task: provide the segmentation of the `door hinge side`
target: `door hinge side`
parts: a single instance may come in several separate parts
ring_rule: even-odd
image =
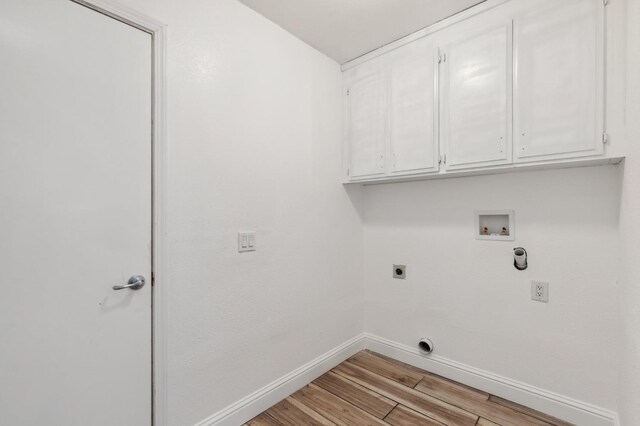
[[[348,97],[350,95],[350,91],[351,90],[347,89],[346,94]]]
[[[603,0],[604,7],[605,5],[606,7],[609,3],[609,0]]]
[[[609,137],[608,133],[603,133],[602,136],[602,142],[603,144],[607,144],[609,141]]]

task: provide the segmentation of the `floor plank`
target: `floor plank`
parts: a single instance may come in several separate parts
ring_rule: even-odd
[[[313,383],[323,389],[330,392],[346,401],[376,417],[383,419],[397,404],[395,401],[378,394],[369,389],[347,379],[332,372],[328,372],[314,381]]]
[[[484,418],[480,418],[477,424],[477,426],[501,426]]]
[[[550,423],[541,420],[536,418],[488,400],[484,402],[458,400],[454,403],[460,404],[458,406],[481,417],[496,423],[502,426],[520,426],[524,425],[533,426],[550,426]]]
[[[498,397],[492,394],[489,399],[493,402],[523,413],[527,414],[531,416],[547,422],[553,425],[558,426],[572,426],[572,424],[535,410],[530,408],[505,399]]]
[[[305,405],[336,424],[340,426],[385,426],[384,422],[370,414],[350,404],[331,393],[313,384],[309,384],[292,395],[292,398]]]
[[[443,424],[438,422],[415,411],[401,405],[399,405],[393,409],[389,415],[383,420],[393,426],[414,426],[418,425],[423,426],[443,426]]]
[[[349,359],[349,362],[385,377],[410,387],[414,387],[424,376],[398,363],[391,362],[370,352],[360,352]]]
[[[549,423],[524,413],[505,406],[501,405],[489,400],[489,395],[480,391],[455,384],[445,379],[434,376],[424,378],[416,387],[416,390],[440,399],[442,399],[455,406],[472,413],[478,416],[497,423],[503,426],[520,426],[524,424],[528,425],[549,426]]]
[[[267,410],[267,413],[283,426],[298,426],[302,425],[325,426],[334,426],[336,425],[317,413],[289,397]]]
[[[382,395],[394,400],[426,416],[443,423],[461,426],[474,426],[479,416],[477,416],[445,402],[392,380],[376,374],[347,361],[334,368],[334,372],[374,391]]]
[[[369,351],[363,351],[321,376],[305,387],[248,422],[244,426],[380,426],[385,425],[406,426],[571,426],[570,424],[529,408],[420,369]]]
[[[363,352],[368,353],[388,361],[394,364],[397,364],[417,374],[422,376],[427,375],[432,373],[427,371],[411,365],[394,359],[385,355],[373,351],[369,349],[365,349]]]
[[[415,389],[451,403],[455,405],[461,406],[455,402],[461,400],[474,401],[487,401],[489,398],[489,394],[481,391],[449,380],[436,375],[426,375],[415,387]]]
[[[281,424],[271,417],[267,412],[264,412],[247,423],[246,422],[245,426],[281,426]]]

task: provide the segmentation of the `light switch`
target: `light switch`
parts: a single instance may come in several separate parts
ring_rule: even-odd
[[[238,252],[256,251],[256,234],[253,230],[249,232],[238,232]]]

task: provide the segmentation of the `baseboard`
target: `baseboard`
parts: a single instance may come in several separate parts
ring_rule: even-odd
[[[239,426],[304,386],[361,350],[366,348],[400,361],[523,405],[527,406],[580,426],[620,426],[617,413],[587,403],[461,363],[436,355],[424,356],[415,348],[385,339],[368,333],[364,333],[353,338],[209,417],[193,426]]]
[[[619,426],[617,413],[578,400],[530,385],[433,354],[428,356],[421,355],[418,349],[385,339],[365,332],[365,348],[397,360],[431,372],[506,399],[532,408],[580,426]]]
[[[614,426],[619,426],[621,425],[619,417],[617,413],[614,413],[614,418],[613,423],[614,421]]]
[[[241,425],[309,383],[342,362],[365,348],[365,335],[364,333],[353,338],[282,377],[196,424],[195,426],[236,426]]]

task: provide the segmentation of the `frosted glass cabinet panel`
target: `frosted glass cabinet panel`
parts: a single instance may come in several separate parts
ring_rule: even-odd
[[[603,114],[601,105],[603,89],[602,55],[602,0],[574,0],[552,1],[536,1],[536,6],[514,19],[516,57],[515,122],[515,161],[522,162],[601,154],[603,150],[602,138]]]
[[[471,168],[511,163],[511,78],[512,72],[511,57],[511,21],[507,24],[498,25],[481,32],[471,33],[447,45],[443,57],[445,73],[443,81],[443,134],[446,157],[445,162],[447,169]]]
[[[390,94],[389,112],[390,116],[390,133],[391,173],[397,173],[416,171],[425,172],[438,170],[437,106],[436,85],[437,49],[429,38],[424,38],[391,52],[388,59],[389,66]]]
[[[348,116],[347,121],[348,125],[347,132],[349,157],[348,172],[350,177],[358,177],[384,174],[385,170],[384,154],[386,127],[386,97],[383,71],[375,69],[354,80],[348,88],[347,103]]]

